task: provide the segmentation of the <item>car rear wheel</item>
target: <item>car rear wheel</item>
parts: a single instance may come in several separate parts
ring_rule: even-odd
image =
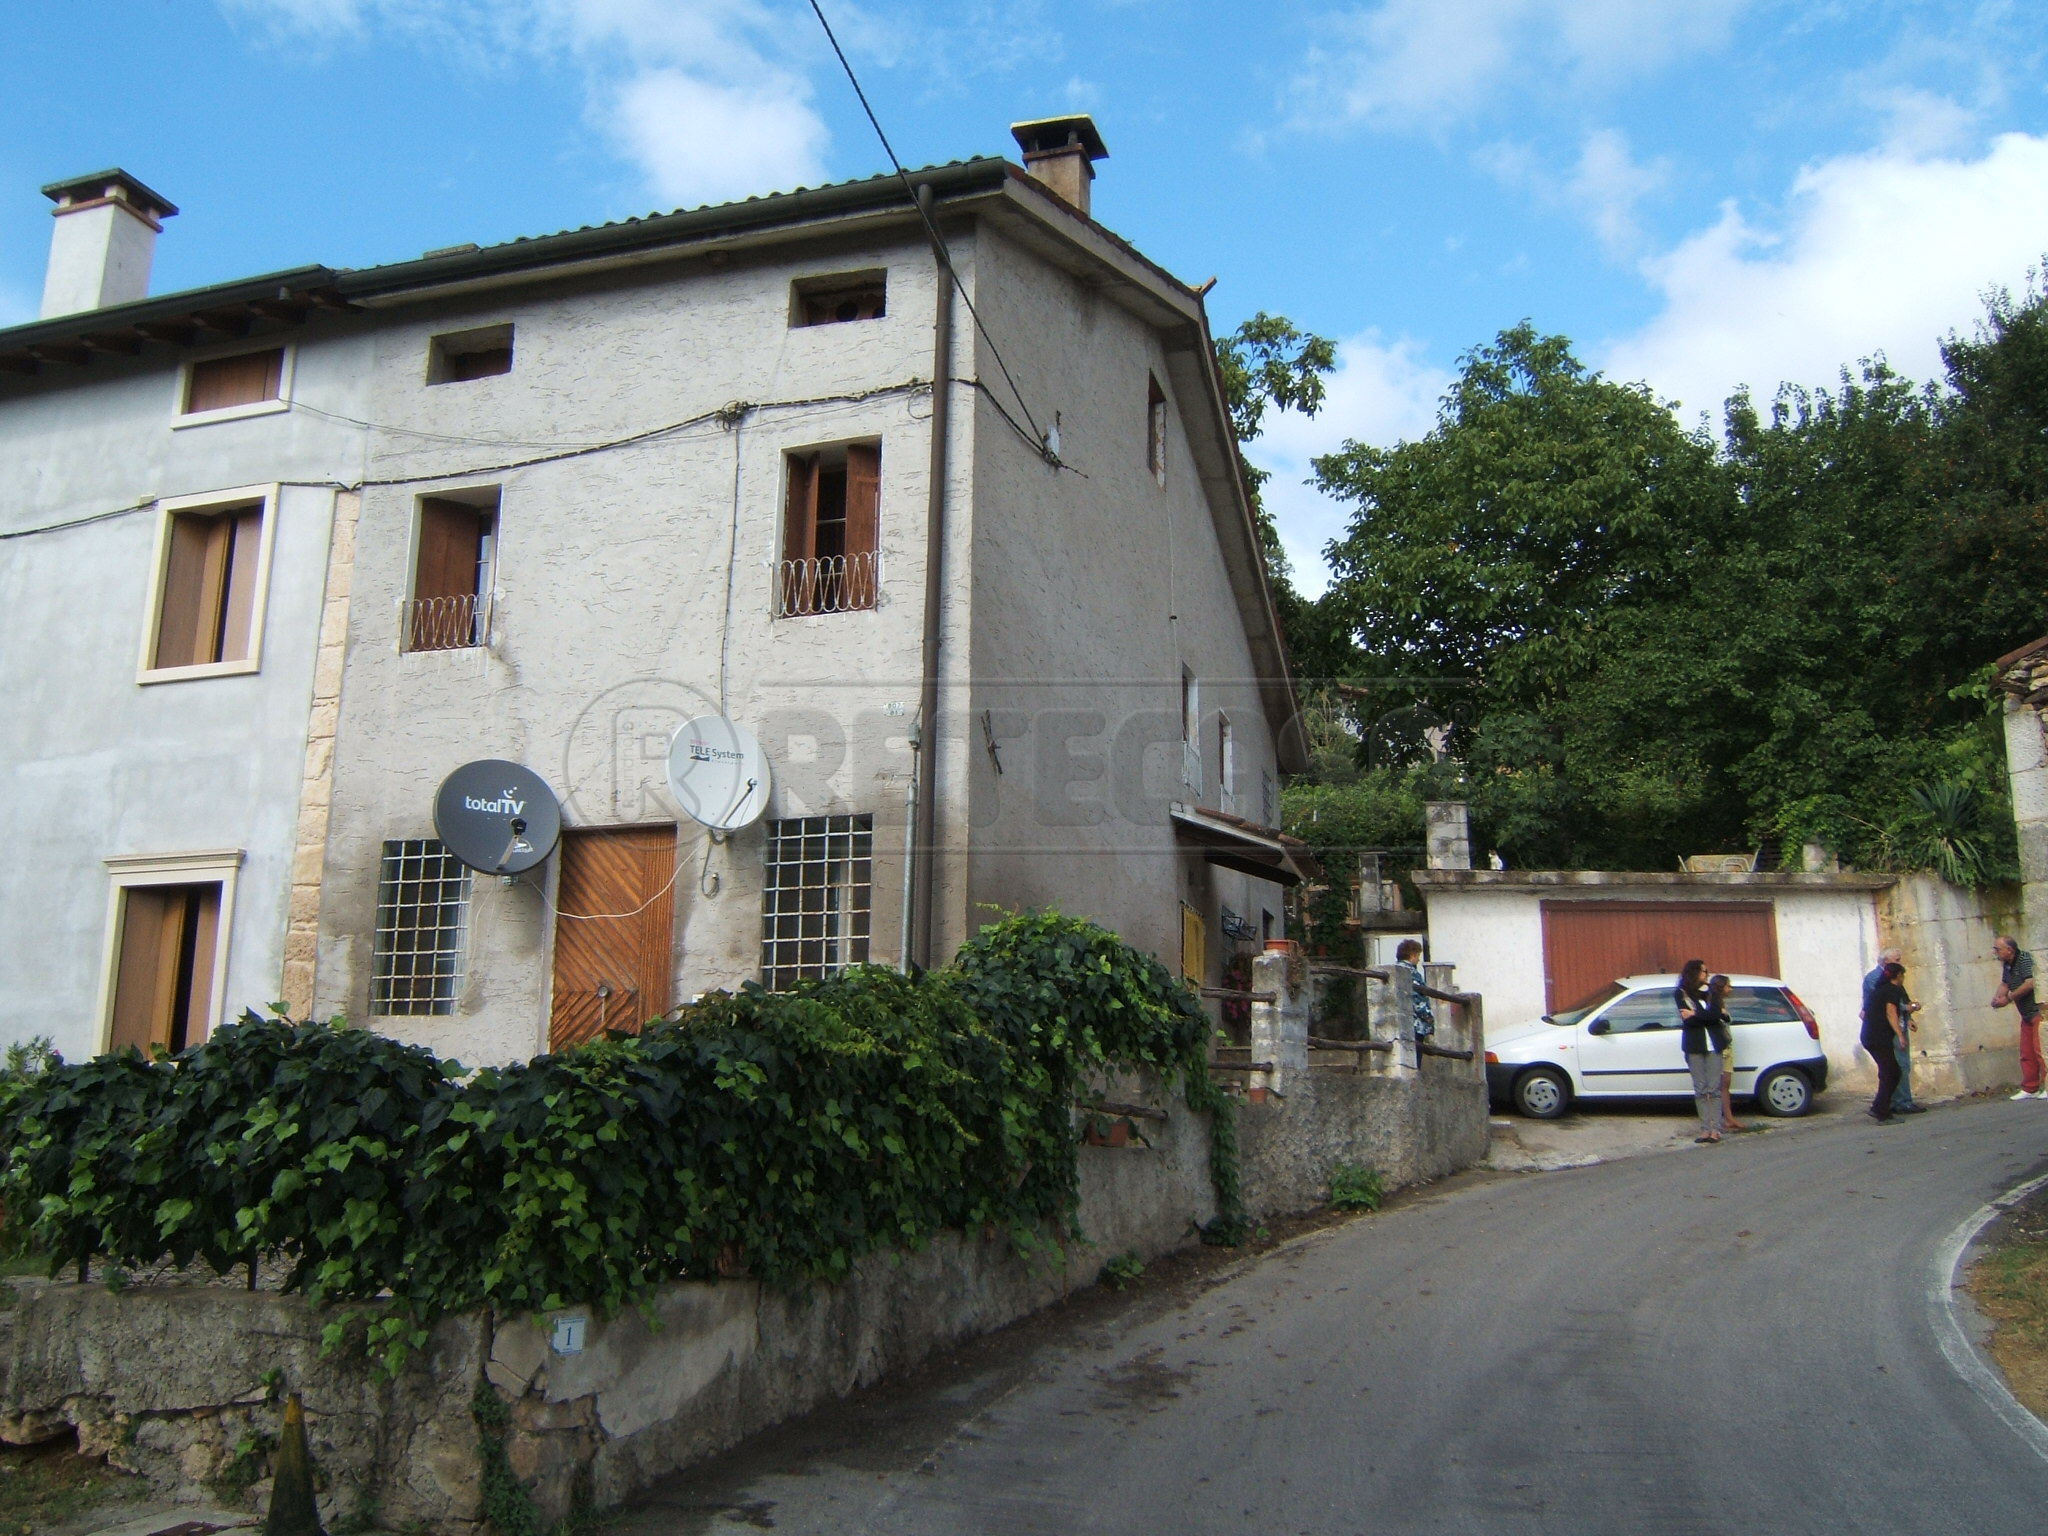
[[[1778,1067],[1765,1072],[1755,1086],[1755,1104],[1760,1112],[1774,1117],[1787,1118],[1802,1116],[1810,1111],[1813,1101],[1813,1092],[1810,1080],[1798,1068]]]
[[[1535,1067],[1524,1073],[1516,1080],[1513,1091],[1514,1104],[1518,1111],[1527,1117],[1548,1120],[1561,1117],[1570,1106],[1572,1095],[1569,1081],[1562,1072],[1550,1067]]]

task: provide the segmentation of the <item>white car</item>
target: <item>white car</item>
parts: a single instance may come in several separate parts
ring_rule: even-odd
[[[1550,1120],[1564,1114],[1575,1099],[1691,1098],[1691,1076],[1682,1054],[1674,975],[1638,975],[1619,979],[1591,1003],[1488,1037],[1485,1061],[1490,1097],[1530,1117]],[[1732,1093],[1751,1098],[1764,1114],[1785,1117],[1804,1115],[1827,1083],[1828,1070],[1815,1017],[1782,980],[1736,974],[1727,1003],[1736,1065]]]

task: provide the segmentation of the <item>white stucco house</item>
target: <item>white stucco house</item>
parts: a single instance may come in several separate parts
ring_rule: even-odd
[[[1090,217],[1092,166],[1106,152],[1090,120],[1017,125],[1024,166],[992,158],[347,271],[316,267],[147,298],[147,250],[172,205],[119,171],[60,184],[46,318],[0,333],[0,586],[0,750],[16,788],[0,810],[23,853],[0,878],[0,1041],[47,1033],[71,1056],[116,1044],[187,1043],[220,1019],[277,997],[479,1061],[511,1059],[637,1023],[703,990],[754,980],[778,987],[861,960],[932,965],[997,909],[1047,905],[1101,920],[1196,978],[1214,982],[1231,951],[1278,935],[1296,855],[1276,833],[1278,774],[1298,764],[1293,697],[1199,296]],[[464,870],[435,838],[434,789],[454,768],[504,758],[540,774],[560,797],[565,833],[554,857],[514,880]],[[686,719],[725,714],[760,737],[775,778],[764,818],[718,839],[679,812],[663,778],[668,739]]]

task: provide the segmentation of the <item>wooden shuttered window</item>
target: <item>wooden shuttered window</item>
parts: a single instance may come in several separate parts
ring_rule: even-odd
[[[173,514],[167,538],[164,579],[152,665],[158,669],[249,660],[254,653],[254,626],[264,509],[259,505]]]
[[[819,452],[789,456],[777,609],[784,616],[872,608],[878,603],[880,445],[855,443],[838,453]]]
[[[484,644],[484,607],[490,591],[492,554],[496,528],[496,506],[438,498],[423,498],[421,504],[413,589],[406,636],[407,651],[452,649]]]
[[[109,1048],[115,1051],[132,1046],[147,1055],[156,1046],[175,1052],[204,1039],[210,1023],[221,908],[221,887],[217,882],[192,885],[133,886],[123,889]]]
[[[272,401],[280,397],[284,354],[282,348],[193,363],[189,372],[183,412],[190,414]]]

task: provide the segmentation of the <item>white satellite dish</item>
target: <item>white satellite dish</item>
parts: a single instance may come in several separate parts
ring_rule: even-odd
[[[771,785],[770,767],[758,741],[748,730],[723,716],[709,715],[693,718],[675,732],[668,755],[668,783],[679,806],[690,818],[717,831],[734,831],[749,825],[765,814]]]

